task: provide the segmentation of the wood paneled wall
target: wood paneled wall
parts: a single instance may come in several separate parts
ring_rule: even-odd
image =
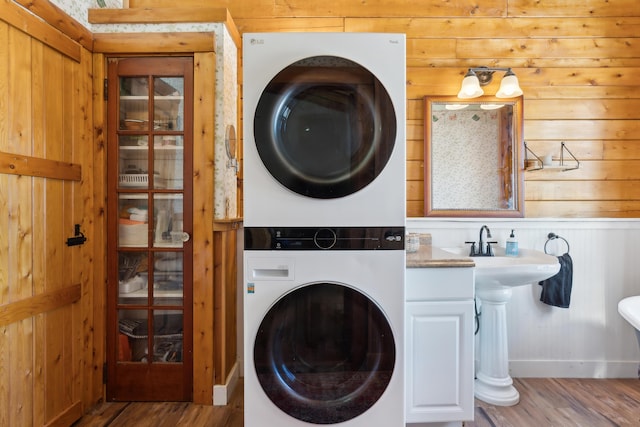
[[[310,2],[306,0],[219,0],[215,6],[227,7],[241,32],[276,31],[327,31],[398,32],[407,34],[407,162],[408,216],[423,216],[423,96],[428,95],[455,95],[467,68],[473,66],[513,67],[524,90],[524,136],[530,148],[538,154],[560,155],[560,144],[563,140],[581,162],[580,169],[571,171],[535,171],[525,173],[525,217],[640,217],[640,115],[640,10],[636,0],[585,0],[580,2],[524,0],[466,0],[451,2],[439,0],[392,0]],[[171,6],[172,0],[130,0],[130,7]],[[208,0],[182,0],[181,5],[199,7],[209,4]],[[496,93],[500,78],[487,88],[487,93]]]
[[[59,10],[46,0],[0,1],[0,213],[0,411],[0,425],[69,425],[84,409],[102,396],[101,366],[104,354],[104,199],[104,171],[94,165],[104,165],[103,136],[92,128],[93,116],[104,114],[91,84],[102,80],[92,62],[93,36],[70,19],[59,19]],[[581,161],[580,170],[526,172],[526,217],[637,217],[640,212],[640,86],[636,81],[640,70],[640,12],[636,0],[585,0],[581,2],[524,0],[463,0],[452,2],[437,0],[389,0],[313,2],[306,0],[218,0],[215,6],[228,8],[241,32],[268,31],[323,31],[398,32],[407,33],[407,152],[408,216],[421,216],[423,203],[423,96],[455,94],[467,67],[479,65],[513,67],[525,92],[525,138],[534,152],[558,154],[562,140]],[[83,246],[67,247],[64,241],[72,235],[76,223],[89,239]],[[130,6],[173,6],[174,0],[130,0]],[[210,0],[182,0],[181,6],[209,6]],[[44,22],[18,5],[46,18]],[[498,89],[494,82],[487,92]]]
[[[102,357],[104,350],[99,329],[104,323],[96,314],[103,303],[103,287],[95,288],[104,270],[100,213],[105,209],[98,183],[100,179],[93,167],[101,149],[94,144],[92,121],[92,54],[78,42],[68,38],[13,2],[1,1],[0,9],[0,426],[69,425],[82,415],[82,410],[102,396]],[[82,246],[66,246],[66,240],[75,234],[75,223],[88,239]]]

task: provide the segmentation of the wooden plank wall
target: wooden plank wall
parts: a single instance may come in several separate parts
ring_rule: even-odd
[[[428,95],[455,95],[466,69],[472,66],[513,67],[524,90],[524,138],[535,153],[559,155],[561,140],[581,160],[581,169],[567,172],[555,171],[525,173],[525,217],[640,217],[640,84],[640,10],[636,0],[586,0],[578,2],[563,0],[461,0],[453,1],[431,0],[390,0],[311,2],[307,0],[219,0],[215,6],[227,7],[241,32],[276,31],[326,31],[399,32],[407,34],[407,145],[408,216],[423,216],[423,96]],[[171,6],[172,0],[130,0],[130,7]],[[181,0],[181,6],[202,7],[208,0]],[[487,93],[496,93],[499,82],[498,78],[487,89]]]
[[[215,385],[224,385],[228,383],[230,374],[238,359],[237,331],[238,320],[237,315],[237,245],[238,229],[241,225],[241,221],[233,220],[222,220],[214,222],[214,244],[215,249],[214,266],[215,270],[214,291],[214,315],[216,351],[214,355],[215,365]]]
[[[2,1],[0,7],[0,369],[0,426],[69,425],[82,414],[84,408],[102,396],[101,361],[93,359],[94,351],[101,359],[103,351],[99,341],[96,353],[94,308],[103,304],[102,294],[94,291],[93,280],[99,280],[104,251],[97,247],[95,229],[99,230],[100,193],[94,186],[94,152],[92,129],[92,57],[89,51],[12,2]],[[84,245],[68,247],[65,240],[73,235],[76,223],[88,239]]]

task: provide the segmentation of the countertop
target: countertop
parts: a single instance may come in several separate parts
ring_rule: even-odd
[[[449,268],[474,267],[475,265],[474,261],[469,257],[463,256],[459,256],[430,245],[423,245],[421,244],[417,252],[408,252],[406,255],[406,268]]]

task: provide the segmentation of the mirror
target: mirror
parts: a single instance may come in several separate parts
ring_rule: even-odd
[[[523,120],[523,98],[503,99],[487,96],[471,99],[440,97],[425,97],[425,119],[424,190],[425,216],[480,217],[524,217],[524,183],[523,170],[524,143],[522,138]]]

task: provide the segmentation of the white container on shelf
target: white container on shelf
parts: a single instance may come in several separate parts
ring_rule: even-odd
[[[124,223],[121,221],[119,225],[119,234],[118,241],[120,246],[147,246],[148,228],[148,223]]]

